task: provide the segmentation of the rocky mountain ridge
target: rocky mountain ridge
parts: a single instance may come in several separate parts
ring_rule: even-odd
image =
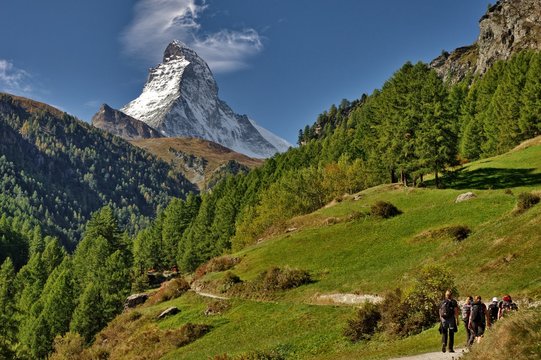
[[[252,157],[265,158],[288,149],[290,144],[270,132],[259,127],[245,115],[238,115],[223,101],[218,96],[218,87],[210,69],[204,60],[180,41],[172,41],[165,50],[162,63],[150,70],[149,77],[140,96],[129,103],[121,109],[122,112],[145,123],[167,137],[195,137],[212,141]]]
[[[541,3],[537,0],[501,0],[489,7],[486,14],[479,20],[480,33],[475,43],[469,46],[458,48],[451,53],[445,52],[435,59],[430,64],[443,78],[452,82],[458,82],[468,74],[483,74],[493,64],[499,60],[507,60],[514,54],[522,50],[541,50]]]
[[[112,108],[106,104],[103,104],[98,111],[92,118],[91,122],[93,126],[99,128],[119,137],[129,140],[152,138],[158,138],[163,137],[163,135],[143,122],[132,117],[118,110]]]

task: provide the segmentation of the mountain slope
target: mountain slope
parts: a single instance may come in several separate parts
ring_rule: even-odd
[[[107,203],[111,204],[120,217],[123,224],[128,224],[132,231],[143,225],[148,217],[154,216],[157,207],[166,205],[171,196],[181,196],[195,187],[169,166],[121,139],[110,135],[45,104],[6,94],[0,94],[0,166],[2,170],[0,212],[10,215],[24,215],[33,225],[42,224],[46,233],[60,236],[66,244],[78,241],[84,223],[88,220],[91,213]]]
[[[316,281],[295,289],[274,294],[271,301],[259,301],[235,297],[235,293],[223,293],[224,279],[231,279],[231,274],[226,271],[211,272],[198,282],[198,287],[224,296],[233,296],[223,313],[209,317],[203,313],[216,301],[190,293],[172,301],[136,308],[137,320],[129,312],[116,319],[99,336],[90,351],[110,351],[114,358],[122,358],[123,344],[147,340],[144,347],[129,350],[147,353],[152,347],[145,333],[165,334],[189,323],[209,324],[213,329],[199,340],[177,349],[173,346],[165,348],[165,359],[212,358],[226,353],[231,357],[258,351],[262,354],[307,359],[386,359],[404,355],[438,350],[438,335],[436,327],[417,335],[394,341],[380,339],[352,344],[342,336],[343,330],[356,309],[323,301],[321,296],[340,293],[363,294],[382,294],[396,287],[407,289],[415,273],[425,264],[442,264],[452,271],[461,297],[468,294],[480,294],[484,299],[510,292],[515,299],[537,299],[541,296],[539,258],[541,204],[519,214],[513,213],[518,192],[541,190],[541,145],[533,145],[527,148],[470,164],[460,172],[460,178],[446,190],[430,188],[416,189],[393,185],[386,185],[368,189],[339,203],[291,220],[288,225],[296,229],[262,240],[258,244],[231,255],[241,260],[231,271],[243,281],[255,280],[261,272],[274,266],[307,269]],[[403,211],[401,215],[387,220],[361,216],[377,200],[390,201]],[[470,236],[459,242],[440,230],[453,225],[466,225],[472,230]],[[182,309],[181,313],[163,320],[155,320],[156,315],[172,305]],[[490,189],[497,180],[525,172],[529,177],[513,177],[515,184],[504,184],[505,188]],[[455,204],[456,197],[466,189],[475,192],[477,199]],[[464,332],[461,326],[457,341],[464,341]],[[483,171],[491,171],[492,177],[478,176]],[[525,300],[519,304],[523,308],[528,305]]]
[[[160,133],[144,123],[134,118],[108,106],[107,104],[103,104],[95,115],[91,118],[91,124],[95,127],[103,130],[127,140],[153,138],[159,138],[163,136]]]
[[[192,50],[188,48],[181,42],[175,41],[168,45],[164,53],[163,62],[151,70],[148,79],[140,96],[123,107],[121,111],[144,122],[168,137],[196,137],[212,141],[252,157],[264,158],[286,150],[290,145],[276,136],[263,136],[246,116],[235,114],[231,108],[223,101],[218,98],[218,86],[207,64]],[[272,141],[265,139],[270,137]]]
[[[247,156],[233,151],[221,145],[206,140],[195,138],[162,138],[160,139],[146,139],[132,140],[131,143],[157,156],[168,163],[173,165],[178,169],[193,183],[198,185],[202,190],[207,188],[218,180],[215,176],[220,176],[219,172],[223,169],[232,168],[236,163],[240,166],[237,170],[244,171],[260,166],[263,162],[262,160],[251,158]],[[239,171],[228,171],[227,174],[235,174]]]

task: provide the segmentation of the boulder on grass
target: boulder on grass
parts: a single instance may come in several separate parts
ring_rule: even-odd
[[[469,192],[461,194],[456,198],[455,203],[457,203],[470,200],[476,198],[477,196],[472,192]]]
[[[158,319],[162,319],[168,316],[174,315],[180,312],[180,310],[176,307],[170,307],[165,310],[159,315],[158,314]]]
[[[140,294],[135,294],[131,295],[125,300],[124,305],[124,309],[134,308],[135,307],[146,302],[148,298],[148,294],[142,293],[138,293]]]

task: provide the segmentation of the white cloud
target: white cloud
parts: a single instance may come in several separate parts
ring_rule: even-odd
[[[14,66],[12,62],[4,59],[0,59],[0,91],[11,93],[18,95],[27,95],[32,92],[32,88],[29,82],[30,82],[31,75],[25,71]]]
[[[262,50],[263,46],[259,34],[253,29],[246,29],[239,31],[226,29],[213,33],[205,33],[199,21],[200,15],[208,6],[204,3],[199,3],[195,0],[139,0],[134,9],[134,19],[121,36],[121,40],[125,49],[129,53],[143,58],[148,61],[158,62],[167,44],[176,39],[181,41],[196,51],[209,65],[214,72],[224,72],[233,71],[245,67],[247,58],[256,54]]]

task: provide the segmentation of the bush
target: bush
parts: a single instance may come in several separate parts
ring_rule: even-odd
[[[451,226],[447,228],[448,234],[455,240],[459,242],[467,238],[471,232],[471,230],[466,226],[461,225],[457,225],[455,226]]]
[[[305,270],[295,269],[287,267],[283,268],[273,267],[266,271],[262,272],[256,280],[256,287],[264,291],[272,291],[285,290],[295,288],[305,284],[311,283],[312,281],[310,274]]]
[[[371,206],[370,213],[372,216],[387,219],[398,215],[402,212],[396,208],[393,204],[387,202],[381,201],[379,201],[377,202]]]
[[[372,303],[367,302],[358,310],[355,318],[348,320],[348,324],[344,331],[344,336],[348,338],[350,341],[355,342],[363,340],[369,340],[377,330],[378,324],[382,317],[378,306]]]
[[[190,290],[190,286],[188,282],[183,278],[177,278],[163,283],[159,290],[154,294],[150,297],[149,304],[155,304],[173,299],[179,297],[189,290]]]
[[[223,314],[225,312],[230,309],[231,305],[228,301],[224,300],[217,300],[209,303],[204,313],[206,316],[219,315]]]
[[[129,312],[128,313],[127,317],[129,321],[135,321],[141,318],[142,316],[143,315],[139,312],[134,310]]]
[[[186,323],[175,335],[177,336],[177,340],[175,344],[178,347],[184,346],[200,338],[206,334],[213,328],[209,325],[202,324],[198,324]]]
[[[482,342],[473,346],[470,352],[464,355],[463,360],[496,360],[519,359],[539,359],[539,354],[541,354],[541,313],[539,309],[536,310],[528,310],[516,312],[511,316],[505,318],[498,321],[492,329],[492,331],[486,332]]]
[[[220,256],[222,257],[217,257],[210,260],[207,263],[203,264],[196,269],[194,278],[199,279],[205,275],[212,272],[219,272],[228,270],[232,268],[240,262],[240,258],[236,257],[228,256]]]
[[[540,202],[540,198],[541,199],[539,195],[525,192],[518,194],[517,204],[516,207],[517,208],[517,212],[523,212],[527,210]]]
[[[391,335],[406,336],[416,334],[431,327],[439,321],[438,309],[447,288],[452,290],[455,298],[457,298],[458,294],[451,275],[447,270],[437,266],[429,265],[421,269],[415,276],[413,285],[405,295],[398,289],[394,292],[387,294],[381,306],[382,319],[381,323],[383,329]]]
[[[54,353],[48,359],[55,360],[62,360],[79,359],[83,359],[82,354],[84,349],[85,341],[82,336],[76,333],[69,332],[62,336],[58,335],[55,337],[53,346],[54,348]],[[90,358],[84,357],[85,359]]]
[[[230,289],[237,284],[241,284],[243,282],[242,281],[239,276],[230,271],[226,272],[228,273],[225,273],[224,277],[221,282],[221,285],[220,290],[222,293],[226,292]]]
[[[458,242],[459,242],[465,239],[470,235],[471,231],[467,226],[461,225],[453,225],[427,231],[417,235],[416,238],[420,238],[437,239],[447,237],[451,238]]]

